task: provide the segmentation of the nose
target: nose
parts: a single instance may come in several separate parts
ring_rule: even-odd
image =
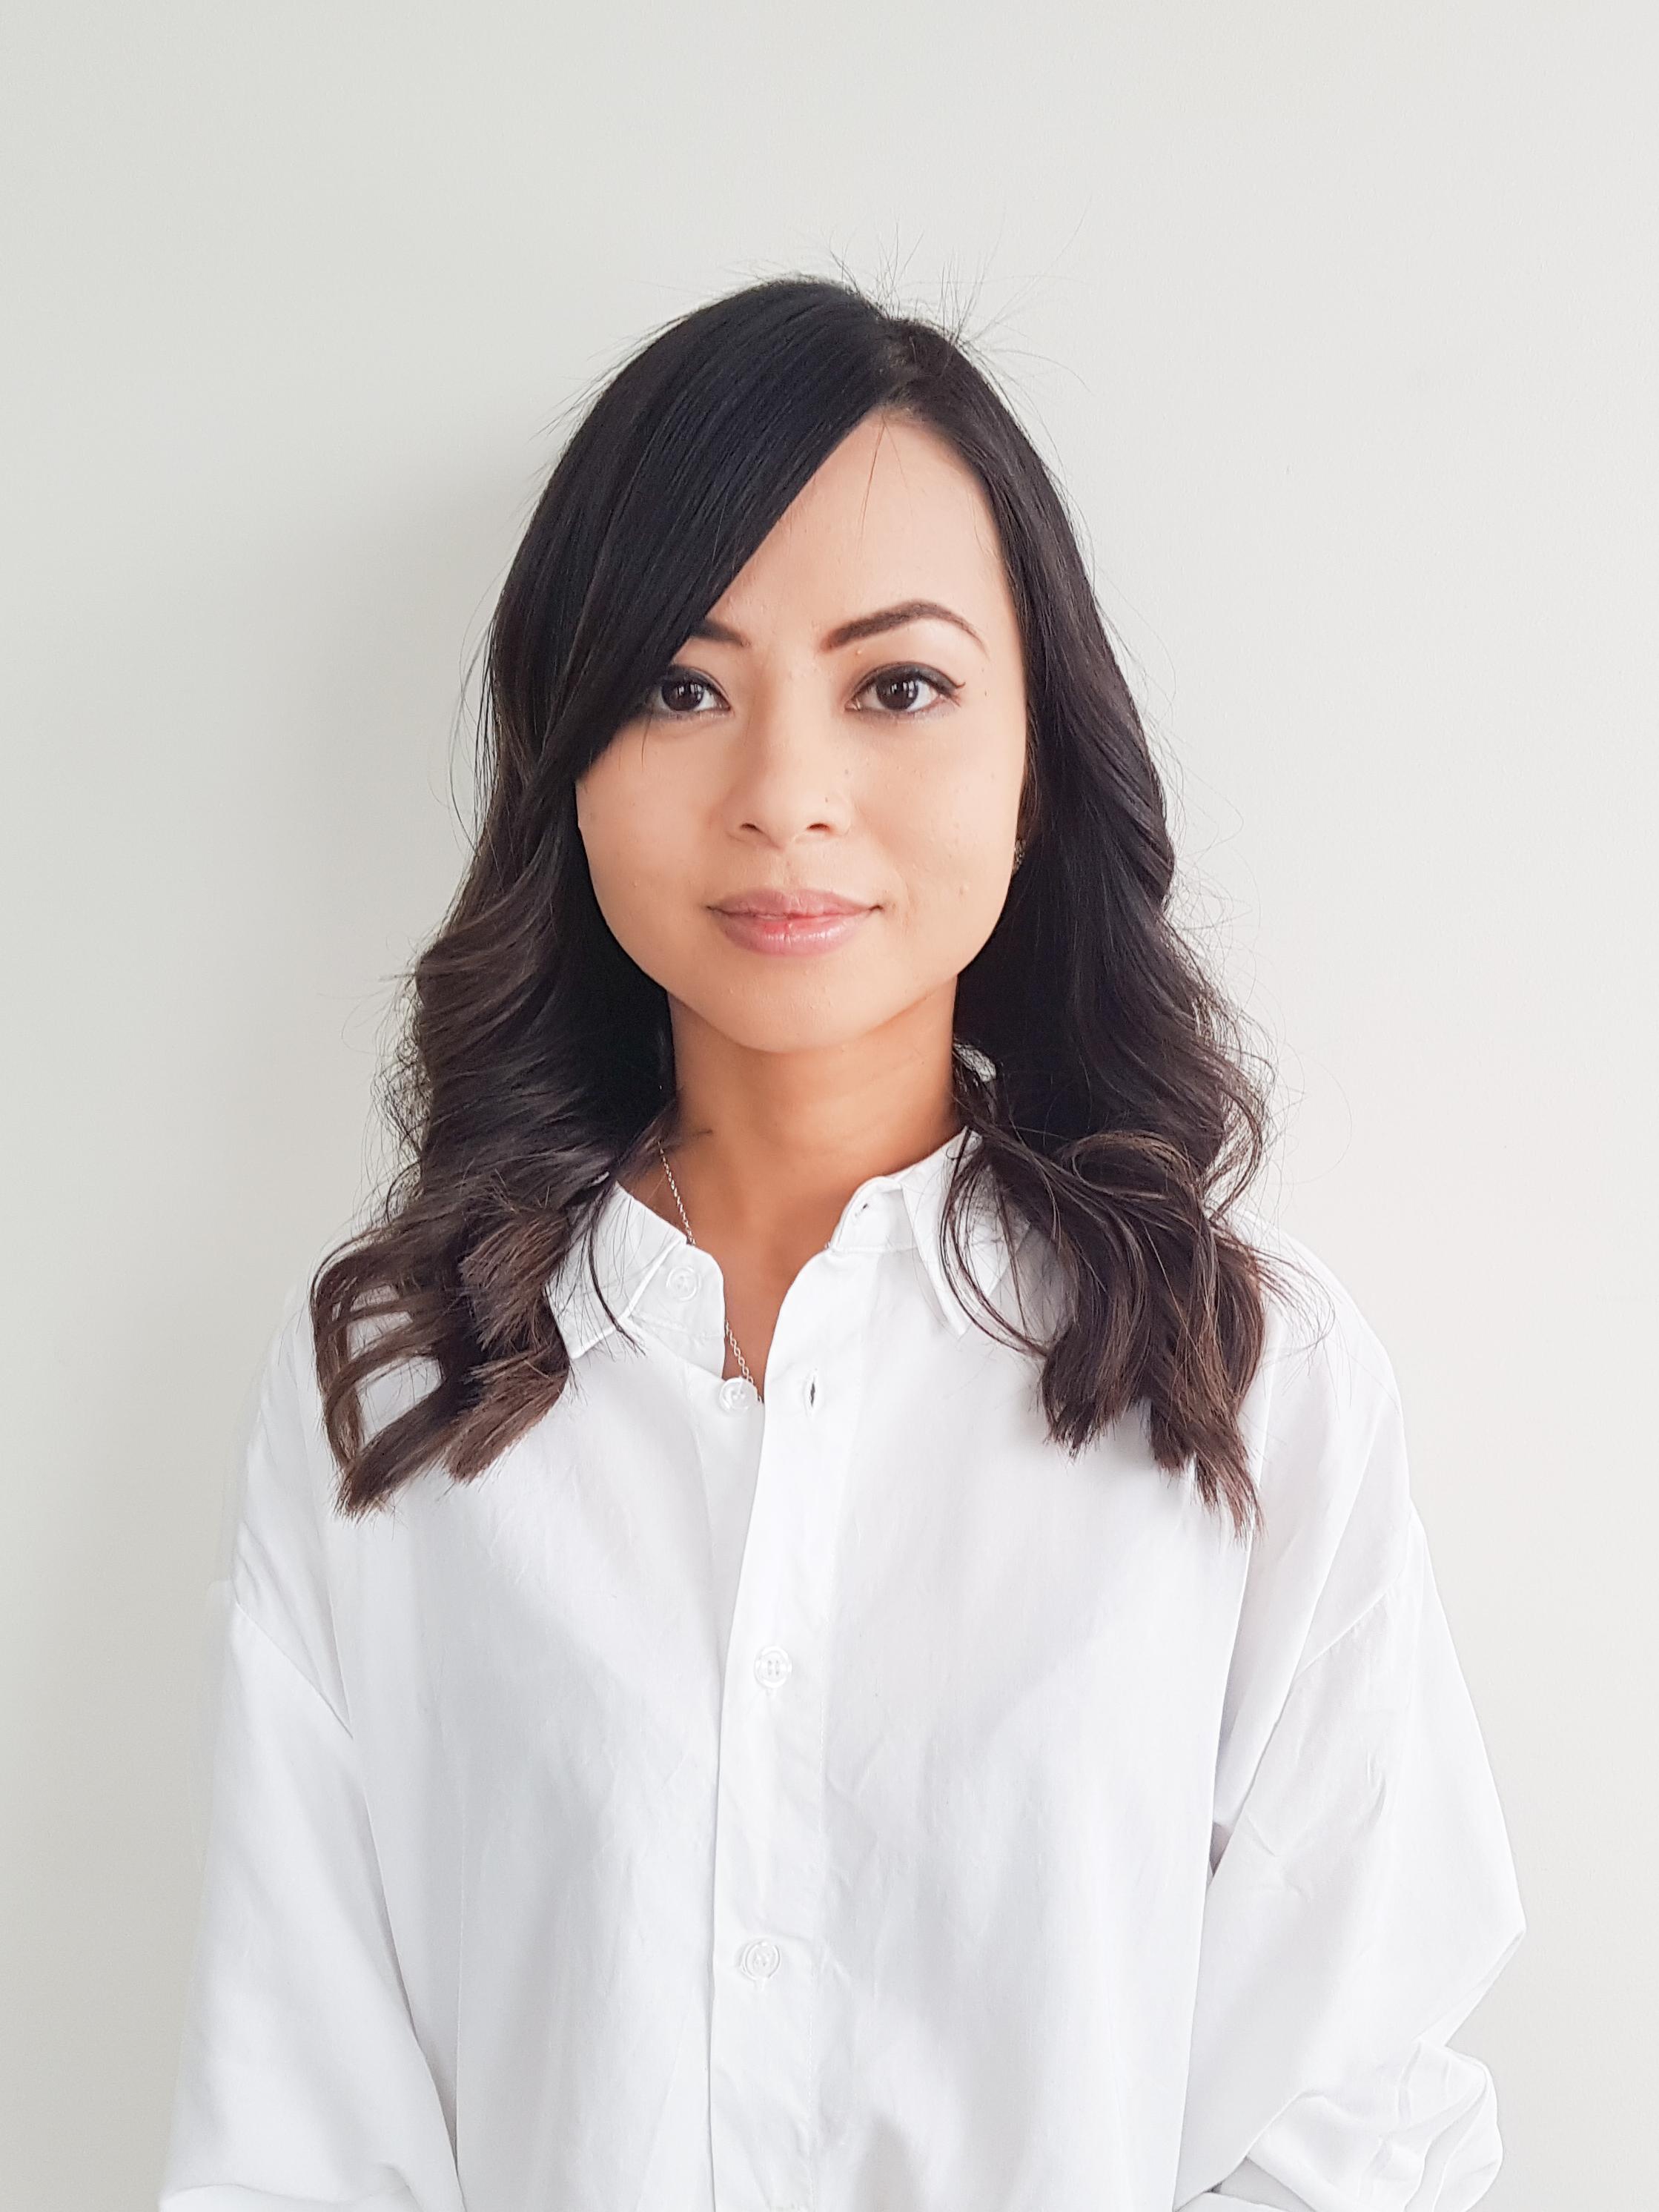
[[[727,811],[734,834],[784,848],[801,836],[838,835],[848,827],[854,815],[853,749],[808,680],[775,682],[757,696],[733,750]]]

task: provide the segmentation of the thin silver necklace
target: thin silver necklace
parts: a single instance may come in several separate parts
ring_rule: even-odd
[[[688,1243],[695,1247],[696,1243],[686,1212],[661,1139],[658,1137],[654,1141],[680,1216]],[[728,1322],[725,1325],[725,1335],[736,1358],[741,1374],[758,1398],[760,1395],[750,1370]]]

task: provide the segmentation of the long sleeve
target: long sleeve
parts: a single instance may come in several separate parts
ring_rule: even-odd
[[[1487,2190],[1501,2162],[1495,2093],[1486,2067],[1448,2040],[1494,1981],[1524,1934],[1525,1921],[1493,1778],[1436,1585],[1424,1528],[1409,1497],[1400,1401],[1373,1342],[1367,1363],[1380,1378],[1313,1426],[1322,1453],[1355,1460],[1326,1470],[1354,1501],[1322,1574],[1309,1635],[1215,1862],[1206,1905],[1193,2051],[1176,2204],[1184,2212],[1237,2212],[1241,2204],[1284,2212],[1463,2212]]]
[[[412,2027],[385,1905],[356,1744],[342,1707],[315,1519],[316,1425],[313,1392],[302,1366],[309,1348],[293,1303],[267,1364],[246,1457],[229,1576],[215,1588],[219,1632],[216,1720],[203,1888],[160,2212],[294,2212],[324,2205],[376,2212],[460,2212],[461,2199],[441,2101]]]

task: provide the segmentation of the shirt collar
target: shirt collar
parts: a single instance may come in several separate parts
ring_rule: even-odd
[[[626,1322],[672,1256],[691,1249],[681,1231],[616,1182],[599,1205],[586,1238],[580,1237],[546,1282],[545,1295],[573,1361],[616,1328],[596,1296],[587,1262],[591,1242],[594,1270],[619,1322]],[[911,1249],[942,1318],[957,1335],[968,1327],[970,1313],[949,1281],[939,1242],[945,1201],[957,1153],[980,1142],[978,1133],[965,1126],[929,1155],[903,1168],[866,1179],[849,1197],[826,1249],[836,1251]],[[981,1184],[964,1212],[962,1240],[971,1275],[988,1296],[1001,1279],[1012,1252],[990,1186]]]

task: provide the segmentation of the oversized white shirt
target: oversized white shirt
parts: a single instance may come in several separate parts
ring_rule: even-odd
[[[1270,1302],[1268,1345],[1243,1415],[1267,1530],[1248,1540],[1149,1455],[1143,1407],[1073,1459],[1046,1437],[1033,1360],[972,1325],[938,1252],[945,1178],[964,1130],[923,1161],[863,1182],[782,1302],[759,1399],[725,1364],[719,1265],[619,1185],[598,1218],[594,1261],[624,1329],[606,1322],[576,1255],[547,1287],[574,1361],[564,1398],[474,1482],[427,1471],[362,1523],[334,1512],[301,1285],[291,1295],[264,1371],[221,1580],[214,1782],[187,2022],[160,2204],[165,2212],[286,2212],[321,2206],[441,2212],[1461,2212],[1485,2192],[1500,2159],[1492,2081],[1448,2039],[1491,1984],[1525,1927],[1501,1809],[1410,1494],[1401,1409],[1388,1356],[1332,1271],[1255,1213],[1236,1217],[1315,1279],[1318,1304]],[[1052,1317],[1053,1254],[1030,1228],[1010,1248],[986,1204],[971,1219],[969,1264],[1005,1312]],[[375,1421],[426,1387],[409,1365],[373,1386]]]

